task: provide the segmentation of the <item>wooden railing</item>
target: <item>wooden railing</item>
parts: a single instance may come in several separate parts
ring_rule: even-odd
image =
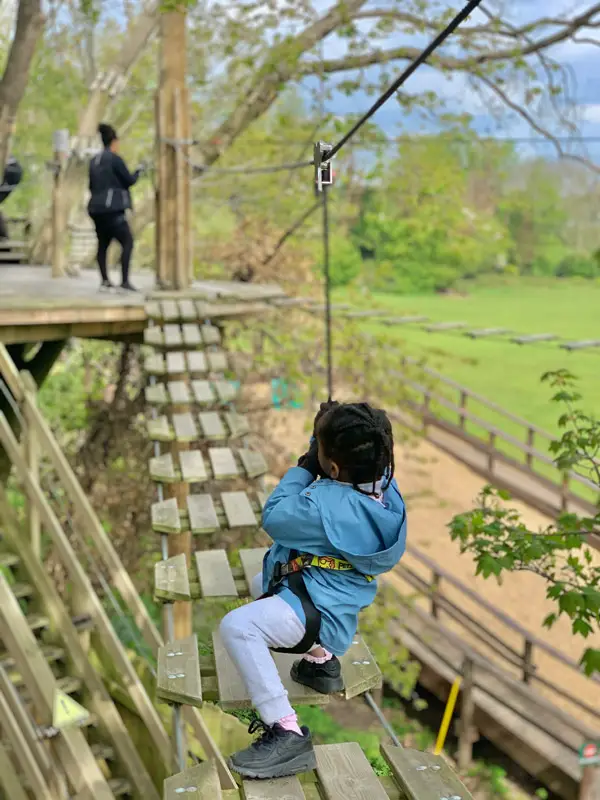
[[[402,370],[392,374],[407,390],[407,396],[403,397],[403,408],[419,418],[422,431],[439,446],[478,471],[493,483],[507,489],[515,496],[552,517],[566,510],[592,515],[597,513],[598,487],[593,481],[576,471],[559,469],[549,453],[549,445],[555,438],[548,432],[508,411],[452,380],[410,358],[402,358]],[[591,535],[588,542],[600,549],[600,535]],[[484,418],[483,414],[504,421],[503,428]],[[450,435],[441,437],[435,434],[436,429]],[[484,457],[477,459],[470,457],[474,452]],[[477,404],[484,410],[476,412],[472,409]],[[406,422],[404,415],[400,414],[401,421]]]

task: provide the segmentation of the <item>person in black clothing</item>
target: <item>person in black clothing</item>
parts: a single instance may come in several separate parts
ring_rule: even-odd
[[[21,166],[15,158],[11,156],[7,161],[4,172],[2,184],[0,188],[0,204],[2,204],[15,188],[22,181],[23,171]],[[8,230],[4,218],[0,212],[0,240],[9,238]]]
[[[122,280],[121,289],[128,291],[136,291],[129,281],[129,270],[134,240],[126,216],[126,211],[132,208],[130,189],[137,181],[142,171],[141,167],[131,174],[123,160],[118,154],[119,141],[116,131],[111,125],[101,124],[98,129],[105,149],[91,160],[89,171],[89,186],[91,197],[88,206],[88,212],[95,225],[98,241],[98,251],[97,258],[101,276],[101,290],[113,288],[108,276],[106,261],[108,248],[112,240],[116,239],[122,247],[121,263],[122,267]]]

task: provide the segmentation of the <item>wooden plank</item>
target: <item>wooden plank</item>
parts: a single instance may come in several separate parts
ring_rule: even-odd
[[[169,602],[179,600],[183,601],[191,599],[188,572],[185,554],[181,553],[168,559],[158,562],[155,566],[155,598]]]
[[[569,351],[591,348],[600,347],[600,340],[581,340],[575,341],[566,342],[560,345],[561,349],[571,350]]]
[[[266,474],[268,471],[268,466],[266,461],[261,452],[243,448],[237,451],[242,463],[248,479],[254,479]]]
[[[207,356],[210,372],[220,373],[226,371],[228,367],[226,354],[222,351],[217,351],[213,352],[207,352]]]
[[[509,329],[500,327],[490,328],[477,329],[469,331],[465,331],[463,335],[474,339],[481,338],[489,337],[489,336],[506,334],[511,332]]]
[[[152,326],[144,329],[143,334],[143,340],[146,345],[154,347],[164,347],[164,337],[162,329],[158,326]]]
[[[147,405],[162,406],[166,404],[168,400],[164,385],[160,383],[153,385],[149,385],[145,387],[145,397]]]
[[[256,493],[257,497],[261,510],[265,508],[264,507],[270,495],[269,493],[261,492],[260,491]]]
[[[296,776],[269,780],[245,780],[242,782],[244,794],[244,800],[307,800],[302,785]]]
[[[165,373],[165,364],[163,356],[159,353],[151,353],[145,358],[144,367],[147,374],[161,376]]]
[[[241,491],[235,492],[226,492],[221,494],[221,497],[229,528],[248,527],[257,527],[258,523],[246,492]]]
[[[174,440],[174,433],[169,424],[167,417],[163,415],[147,421],[147,429],[149,438],[154,441],[167,442]]]
[[[388,795],[374,773],[360,746],[354,742],[350,743],[323,745],[315,749],[317,764],[317,775],[325,793],[326,800],[388,800]],[[421,795],[419,800],[427,800],[427,795]]]
[[[200,328],[203,341],[205,345],[217,345],[221,343],[221,334],[218,326],[205,324]]]
[[[226,447],[209,448],[209,456],[214,477],[219,480],[236,477],[239,474],[237,465],[232,451]]]
[[[157,661],[158,665],[157,676],[157,697],[168,702],[199,707],[202,705],[202,695],[197,636],[195,634],[186,638],[167,643],[159,648]]]
[[[169,381],[167,384],[167,390],[172,404],[178,406],[185,406],[191,404],[191,396],[188,385],[183,381]]]
[[[178,303],[174,300],[163,300],[160,304],[162,316],[162,319],[168,322],[171,321],[178,321],[180,317],[180,313]]]
[[[182,324],[183,340],[186,346],[190,348],[196,348],[202,346],[202,339],[199,327],[197,324],[189,323]]]
[[[166,371],[169,376],[186,373],[187,369],[187,366],[184,352],[178,351],[171,351],[166,353]]]
[[[391,316],[381,321],[386,324],[397,325],[424,322],[426,322],[430,319],[426,316],[420,315],[414,315],[410,316]]]
[[[219,702],[224,710],[250,708],[252,704],[236,667],[225,649],[218,630],[213,633],[213,646],[219,698]],[[291,679],[290,670],[293,663],[300,656],[292,654],[272,652],[275,661],[284,686],[288,692],[291,704],[312,705],[323,705],[328,703],[330,699],[329,695],[318,693],[307,687],[297,683]]]
[[[192,442],[198,439],[198,430],[194,418],[190,412],[185,412],[171,415],[175,434],[175,439],[179,442]]]
[[[429,753],[424,753],[410,749],[405,749],[382,743],[381,751],[392,770],[393,775],[405,793],[407,800],[427,800],[435,798],[445,797],[454,799],[459,797],[463,800],[472,800],[472,796],[443,758]]]
[[[161,308],[159,302],[154,302],[147,303],[145,307],[145,312],[149,319],[156,320],[161,320],[162,316]]]
[[[164,336],[164,343],[166,348],[181,348],[183,345],[183,340],[180,326],[176,324],[167,324],[163,326]]]
[[[212,760],[197,765],[164,780],[163,800],[179,800],[185,793],[185,800],[222,800],[222,795],[219,778],[215,764]]]
[[[12,800],[29,800],[28,796],[21,785],[21,781],[12,763],[7,750],[0,741],[0,785],[3,790],[3,796]],[[46,786],[46,797],[50,797],[48,792]]]
[[[197,450],[189,450],[179,452],[179,457],[183,481],[187,483],[199,483],[208,481],[208,472],[202,454]]]
[[[181,524],[177,499],[173,497],[159,502],[153,503],[151,507],[151,521],[153,530],[159,532],[176,534],[181,532]]]
[[[465,327],[467,323],[463,322],[448,322],[436,323],[428,325],[423,326],[427,332],[437,332],[455,330]]]
[[[198,374],[205,375],[208,371],[208,365],[204,351],[189,351],[186,353],[189,372],[193,375]]]
[[[193,380],[191,384],[192,386],[192,390],[195,399],[198,404],[204,406],[210,406],[214,404],[216,400],[216,398],[211,385],[209,381],[205,380]]]
[[[224,381],[218,380],[213,383],[219,400],[223,404],[227,404],[232,402],[236,397],[238,393],[238,387],[231,381]]]
[[[250,431],[249,423],[246,417],[234,411],[225,412],[225,419],[232,438],[238,438],[247,435]]]
[[[251,548],[249,549],[240,549],[239,554],[246,582],[250,590],[254,577],[262,572],[264,557],[269,548]]]
[[[150,459],[149,468],[151,480],[163,483],[172,483],[179,479],[174,466],[171,454],[165,454]]]
[[[204,437],[211,441],[220,441],[227,438],[227,434],[219,414],[215,412],[201,412],[198,416]]]
[[[344,688],[345,699],[350,699],[374,688],[382,686],[382,674],[363,637],[358,632],[353,638],[352,644],[346,654],[340,658]]]
[[[207,494],[190,494],[187,498],[187,503],[190,525],[190,529],[193,534],[198,534],[211,533],[220,529],[220,526],[213,500],[211,496]]]
[[[42,524],[69,575],[72,586],[79,594],[88,598],[91,615],[94,619],[99,637],[116,670],[120,673],[138,714],[144,722],[165,765],[172,764],[172,746],[163,724],[112,625],[103,606],[45,495],[39,486],[31,477],[18,442],[4,417],[0,414],[0,439],[5,450],[9,456],[31,502],[38,507]]]
[[[519,344],[524,344],[555,340],[559,337],[556,334],[542,334],[526,335],[513,338],[509,341]]]
[[[57,686],[57,682],[49,666],[45,661],[35,638],[29,629],[17,600],[13,597],[6,579],[0,574],[0,634],[5,644],[14,655],[20,672],[23,676],[37,712],[41,718],[51,723],[54,698]],[[64,728],[55,741],[56,751],[76,792],[89,793],[90,797],[113,800],[113,796],[96,762],[82,733],[79,728]]]
[[[228,560],[225,549],[214,550],[196,551],[194,555],[201,588],[202,597],[237,597],[238,593],[233,575]]]
[[[197,313],[195,305],[193,301],[189,299],[183,299],[178,301],[180,318],[185,321],[193,321],[197,320]]]

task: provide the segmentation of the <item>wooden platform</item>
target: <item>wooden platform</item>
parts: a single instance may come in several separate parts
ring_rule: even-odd
[[[77,277],[52,278],[50,268],[41,266],[0,266],[0,341],[6,344],[55,340],[76,336],[90,338],[140,338],[148,320],[145,306],[149,299],[170,298],[178,295],[172,292],[158,293],[155,289],[155,277],[153,272],[133,272],[132,281],[140,293],[135,294],[105,293],[99,292],[99,279],[95,270],[85,270]],[[233,315],[238,316],[263,312],[270,307],[267,302],[284,296],[283,290],[276,285],[246,284],[212,281],[197,281],[185,293],[186,298],[205,303],[206,318],[222,318]],[[112,275],[116,283],[119,276]]]

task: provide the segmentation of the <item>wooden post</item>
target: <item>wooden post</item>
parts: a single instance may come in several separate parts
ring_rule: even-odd
[[[473,722],[475,709],[473,697],[474,682],[473,677],[474,667],[473,663],[470,659],[465,658],[463,663],[462,676],[463,678],[461,690],[461,711],[459,725],[458,763],[459,769],[464,770],[468,768],[472,760],[472,746],[476,736]]]
[[[431,615],[437,619],[439,615],[436,595],[439,589],[441,577],[437,572],[433,572],[431,586],[430,585],[431,597]]]
[[[528,428],[527,433],[527,441],[528,451],[526,454],[526,464],[529,469],[532,469],[533,463],[533,455],[530,448],[533,448],[534,442],[534,437],[535,433],[532,428]]]
[[[183,639],[192,635],[192,610],[193,604],[189,601],[178,601],[173,603],[173,616],[174,640]],[[183,553],[186,557],[188,569],[192,566],[191,560],[192,554],[192,532],[186,531],[169,537],[169,547],[168,552],[169,558]],[[179,508],[183,509],[187,508],[187,499],[189,492],[189,483],[178,482],[166,485],[166,497],[176,497]],[[175,443],[171,446],[175,464],[179,462],[178,453],[189,448],[189,443]],[[168,637],[165,632],[165,640],[168,641]]]
[[[69,153],[69,133],[65,130],[59,130],[54,133],[53,141],[54,149],[54,179],[52,197],[52,277],[60,277],[65,275],[65,236],[66,222],[64,218],[63,185],[65,166]]]
[[[39,462],[40,450],[36,434],[35,422],[32,418],[30,408],[26,404],[23,410],[26,423],[26,453],[27,465],[31,475],[34,480],[39,484]],[[31,547],[36,557],[41,560],[41,524],[39,511],[35,503],[31,502],[28,505],[28,522]]]
[[[600,766],[594,765],[583,767],[582,779],[579,788],[579,793],[578,800],[600,800]]]
[[[533,665],[533,661],[532,657],[533,653],[533,644],[531,640],[525,639],[524,653],[523,658],[523,677],[522,679],[525,684],[530,682]]]
[[[494,460],[494,454],[496,437],[496,433],[492,431],[489,432],[488,455],[488,470],[490,474],[493,474]]]
[[[460,428],[464,430],[466,421],[465,413],[468,398],[468,394],[465,390],[461,390],[460,395]]]
[[[183,8],[165,13],[161,17],[160,87],[157,94],[156,113],[158,172],[158,186],[156,198],[157,280],[160,285],[173,289],[184,289],[189,286],[191,269],[190,200],[191,169],[189,163],[189,140],[191,128],[188,91],[185,84],[187,64],[186,53],[186,15]]]
[[[569,482],[570,480],[569,473],[566,471],[562,473],[561,490],[561,512],[567,511],[568,507]]]

